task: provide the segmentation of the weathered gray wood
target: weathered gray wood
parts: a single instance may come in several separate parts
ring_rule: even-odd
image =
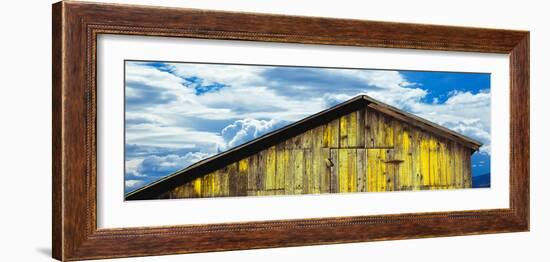
[[[258,190],[258,184],[257,180],[258,180],[257,172],[258,158],[258,154],[248,157],[248,185],[247,189],[248,191],[253,190]]]
[[[338,149],[330,149],[330,158],[329,158],[333,165],[333,166],[330,167],[330,192],[333,193],[337,193],[338,191],[338,171],[339,167],[338,156]]]
[[[331,192],[331,182],[332,168],[334,167],[334,163],[331,161],[330,150],[331,149],[326,148],[322,148],[321,151],[321,157],[320,180],[320,192],[323,193],[327,193]]]
[[[367,192],[367,160],[366,149],[358,149],[356,150],[357,154],[357,192]]]

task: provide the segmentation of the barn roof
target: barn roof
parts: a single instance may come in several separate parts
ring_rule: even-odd
[[[126,200],[144,200],[153,198],[175,187],[190,181],[196,178],[224,167],[232,163],[257,153],[278,143],[286,140],[318,126],[329,122],[339,117],[360,109],[368,107],[394,118],[408,123],[428,132],[457,142],[471,149],[473,152],[478,150],[482,144],[475,140],[432,122],[376,100],[366,95],[360,95],[335,106],[273,131],[239,146],[205,159],[150,184],[129,193],[125,197]]]

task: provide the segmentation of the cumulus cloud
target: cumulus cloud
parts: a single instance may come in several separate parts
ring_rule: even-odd
[[[142,180],[126,179],[128,180],[125,180],[125,191],[128,192],[132,191],[133,190],[141,187],[145,185],[146,183],[146,181]]]
[[[178,170],[188,166],[201,160],[211,155],[211,154],[200,152],[190,152],[182,156],[176,155],[172,155],[160,156],[154,155],[146,157],[136,168],[136,171],[140,174],[145,175],[149,177],[161,177],[174,172]]]
[[[462,134],[480,141],[484,144],[479,150],[484,153],[490,154],[490,94],[487,90],[483,90],[477,93],[454,91],[450,93],[446,101],[440,104],[416,103],[409,104],[411,112]]]
[[[132,159],[126,161],[125,181],[125,191],[129,192],[144,185],[184,168],[208,157],[212,155],[212,154],[201,152],[189,152],[184,155],[179,155],[171,154],[162,156],[156,155],[149,155],[144,158]]]
[[[270,120],[242,119],[243,120],[238,120],[224,128],[221,132],[222,136],[226,142],[226,148],[234,147],[254,139],[273,130],[277,129],[289,123],[272,119]]]

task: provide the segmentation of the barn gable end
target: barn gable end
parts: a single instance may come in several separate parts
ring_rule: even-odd
[[[157,182],[128,194],[125,199],[181,198],[307,194],[358,192],[467,188],[471,187],[471,172],[470,157],[472,152],[479,149],[480,143],[423,119],[406,113],[366,96],[359,96],[332,108],[254,140],[246,144],[191,166]]]

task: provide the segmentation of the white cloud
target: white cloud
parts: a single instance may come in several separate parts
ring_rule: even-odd
[[[166,96],[175,99],[145,107],[141,107],[127,113],[127,120],[137,124],[128,126],[128,142],[156,146],[188,147],[209,145],[209,152],[226,144],[219,130],[198,130],[193,128],[191,119],[196,118],[215,121],[237,119],[266,119],[291,122],[301,119],[359,94],[366,94],[386,103],[416,114],[460,132],[464,132],[487,143],[490,125],[488,112],[490,97],[489,93],[454,92],[443,104],[422,102],[428,93],[420,85],[409,81],[397,71],[379,70],[353,70],[321,69],[264,67],[257,66],[173,63],[166,66],[172,72],[166,72],[142,63],[129,63],[127,70],[127,79],[162,90]],[[192,88],[185,86],[183,78],[198,77],[206,84],[220,83],[228,86],[217,91],[197,96]],[[328,80],[336,86],[322,87],[319,92],[302,96],[292,96],[292,92],[315,91]],[[292,69],[305,76],[294,76],[287,79],[281,79],[281,75],[292,75]],[[476,127],[464,121],[481,121]],[[268,70],[278,70],[283,72],[268,74]],[[132,97],[132,85],[126,88]],[[353,84],[363,83],[359,89]],[[266,77],[274,77],[275,81]]]
[[[259,82],[263,80],[260,75],[265,69],[264,67],[239,65],[240,66],[229,66],[221,64],[203,64],[181,63],[171,63],[170,67],[176,75],[184,77],[198,77],[205,80],[204,84],[222,83],[234,85],[241,85]]]
[[[484,144],[479,151],[490,154],[490,92],[483,91],[475,94],[468,92],[453,92],[443,104],[432,104],[416,102],[407,105],[411,108],[411,112],[436,123],[444,126],[465,135],[480,141]]]
[[[212,155],[212,154],[201,152],[190,152],[182,156],[173,154],[163,156],[151,155],[144,158],[128,160],[126,162],[126,175],[132,179],[137,180],[145,180],[152,177],[161,177],[169,174],[186,167]]]
[[[126,83],[133,83],[143,85],[153,89],[157,92],[178,91],[171,94],[184,96],[182,95],[193,93],[193,90],[183,88],[182,84],[184,83],[183,79],[175,75],[168,72],[161,71],[154,67],[146,65],[142,63],[138,63],[126,62]],[[139,96],[135,85],[126,85],[126,96],[133,97]]]
[[[141,187],[145,185],[146,183],[146,181],[144,180],[129,179],[125,180],[125,192],[129,192],[133,190]]]
[[[279,128],[287,124],[286,122],[277,121],[273,119],[269,120],[244,119],[242,120],[238,120],[224,128],[221,133],[226,142],[226,148],[230,148],[239,145],[256,138],[271,131]]]

